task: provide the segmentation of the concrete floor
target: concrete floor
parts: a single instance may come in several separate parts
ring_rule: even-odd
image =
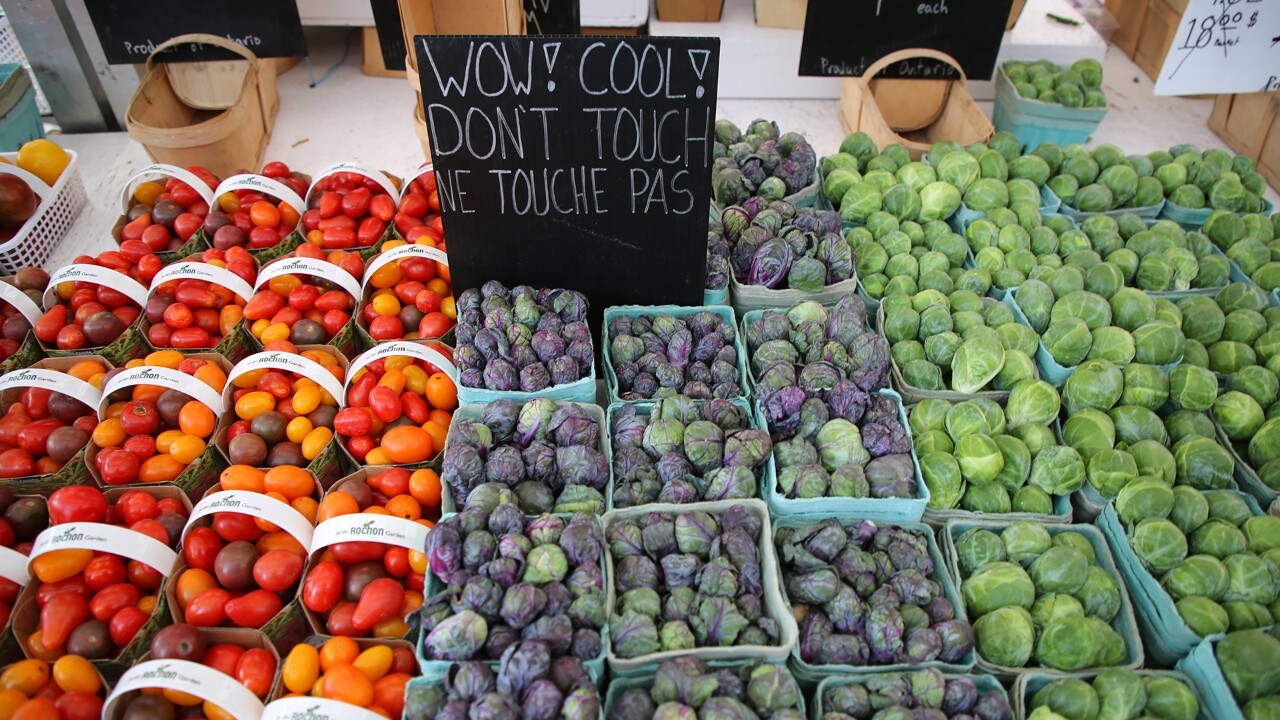
[[[297,65],[279,78],[280,111],[264,160],[281,160],[293,168],[312,173],[338,161],[353,160],[402,176],[420,165],[425,159],[411,120],[416,96],[406,79],[369,77],[360,72],[359,38],[353,39],[348,59],[321,84],[312,88],[306,64]],[[1111,47],[1105,60],[1104,83],[1111,108],[1092,143],[1114,143],[1129,153],[1144,153],[1182,143],[1226,148],[1206,124],[1213,100],[1153,97],[1153,82],[1121,52]],[[89,204],[62,244],[49,259],[45,267],[60,267],[79,254],[92,254],[113,246],[109,231],[120,212],[120,192],[131,174],[149,162],[144,149],[122,133],[59,136],[57,140],[80,153],[79,170],[89,192]],[[718,115],[744,125],[759,116],[775,119],[784,130],[804,132],[820,156],[835,152],[844,136],[834,100],[721,100]],[[328,29],[308,34],[315,76],[342,57],[345,29]],[[1280,201],[1274,190],[1269,191],[1270,200]]]

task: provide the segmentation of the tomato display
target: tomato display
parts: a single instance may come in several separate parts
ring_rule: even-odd
[[[329,379],[317,379],[295,372],[269,367],[261,367],[245,372],[234,372],[231,381],[234,419],[226,434],[226,446],[221,448],[230,463],[255,467],[274,467],[283,466],[306,467],[326,449],[333,438],[334,419],[337,413],[337,400],[324,385],[329,384],[336,391],[346,373],[334,352],[322,349],[303,350],[300,356],[319,364],[316,373],[329,373]],[[287,350],[285,346],[292,348],[292,343],[281,341],[271,349]],[[249,356],[238,368],[257,362],[258,356]]]
[[[73,265],[54,274],[52,281],[57,283],[54,293],[55,302],[34,324],[34,333],[44,347],[62,350],[76,350],[105,347],[113,342],[140,317],[147,286],[162,266],[161,259],[140,241],[124,241],[119,250],[105,251],[95,257],[81,256],[75,258]],[[74,272],[77,277],[85,277],[85,272],[100,273],[128,291],[110,287],[105,283],[79,279],[62,282],[57,281],[64,272]],[[112,273],[118,273],[123,277],[116,279]]]
[[[74,363],[66,372],[66,392],[52,390],[46,387],[25,387],[0,418],[0,478],[18,478],[57,472],[84,449],[97,425],[97,410],[71,394],[82,388],[90,395],[100,387],[106,374],[111,368],[100,360],[88,359]],[[42,367],[42,373],[57,372]]]
[[[275,247],[299,227],[301,210],[280,198],[275,198],[255,189],[235,189],[221,194],[217,199],[217,210],[211,211],[204,228],[214,227],[211,239],[214,248],[224,250],[234,247],[247,247],[251,249],[261,249]],[[269,162],[263,167],[262,176],[281,183],[301,198],[305,196],[311,180],[305,174],[292,171],[282,162]]]
[[[160,630],[150,642],[150,656],[153,661],[185,661],[204,665],[220,672],[246,688],[260,701],[265,700],[273,685],[280,664],[277,656],[272,650],[259,646],[249,637],[239,637],[230,642],[216,642],[197,627],[184,623],[176,623]],[[121,718],[138,718],[204,717],[208,720],[235,720],[233,715],[213,701],[158,684],[133,696],[119,708]],[[218,693],[216,688],[206,687],[207,694],[216,697]]]
[[[427,170],[409,181],[402,190],[401,197],[394,218],[394,224],[399,236],[410,242],[416,242],[423,237],[429,238],[439,247],[444,248],[444,236],[441,219],[440,203],[437,191],[434,170]]]
[[[398,249],[406,245],[400,241],[389,241],[383,245],[382,255],[369,263],[371,270],[365,280],[365,293],[360,314],[360,323],[375,341],[443,337],[456,323],[457,313],[451,286],[449,265],[434,258]],[[419,245],[431,246],[431,239],[424,236],[417,241]]]
[[[340,171],[319,177],[312,187],[307,209],[302,218],[303,228],[308,242],[326,250],[372,247],[382,239],[393,220],[396,210],[396,200],[389,191],[395,189],[385,177],[381,178],[386,184],[373,177],[358,172]]]
[[[104,387],[110,394],[105,413],[92,433],[89,456],[91,468],[102,484],[112,486],[139,483],[172,483],[204,453],[216,428],[217,416],[208,399],[202,400],[192,395],[220,395],[227,380],[223,367],[213,360],[195,357],[185,357],[175,350],[160,350],[126,364],[125,370],[148,367],[181,373],[176,379],[164,378],[165,384],[132,384],[115,390],[111,382],[120,371],[115,371]],[[182,376],[188,376],[196,381],[188,385],[189,392],[179,389],[184,384]]]
[[[38,496],[17,497],[10,488],[0,485],[0,546],[24,556],[29,554],[32,543],[38,534],[49,526],[49,514],[45,498]],[[15,580],[0,573],[0,631],[7,627],[13,609],[22,588]]]
[[[302,643],[294,646],[281,664],[281,680],[287,697],[311,696],[333,700],[372,710],[395,720],[403,714],[405,686],[418,672],[417,663],[411,650],[406,647],[375,641],[357,641],[344,637],[324,638],[311,638],[314,644]]]
[[[3,717],[19,720],[97,720],[101,715],[106,689],[101,676],[86,658],[70,653],[50,663],[36,657],[11,664],[0,672],[0,712],[5,713]]]
[[[32,322],[24,312],[8,301],[0,293],[0,362],[7,360],[17,352],[32,330]],[[49,274],[40,268],[24,267],[11,277],[0,278],[0,281],[23,293],[35,306],[28,309],[38,315],[42,300],[42,296],[49,280]],[[14,302],[22,300],[18,297]]]
[[[228,250],[208,249],[200,255],[171,266],[165,272],[180,272],[186,267],[194,274],[204,275],[207,270],[200,265],[226,270],[245,284],[239,289],[226,287],[216,281],[181,275],[161,282],[152,288],[145,310],[145,316],[150,326],[147,330],[147,340],[155,348],[197,349],[214,347],[236,328],[243,316],[246,300],[237,293],[247,293],[257,279],[256,262],[244,248],[234,247]],[[229,279],[229,284],[240,286]]]
[[[210,211],[209,205],[202,195],[211,196],[220,180],[204,167],[192,166],[185,169],[206,187],[198,189],[184,180],[174,177],[166,177],[161,180],[148,180],[137,184],[133,189],[128,210],[116,232],[117,242],[140,241],[155,253],[178,251],[204,227]]]
[[[90,660],[104,660],[116,657],[133,639],[154,612],[165,576],[171,567],[158,568],[130,556],[108,552],[109,542],[93,545],[52,549],[30,560],[31,584],[23,591],[34,596],[39,611],[34,626],[21,625],[31,619],[14,619],[15,632],[24,643],[27,656],[51,662],[65,655],[79,655]],[[156,543],[172,549],[177,545],[189,511],[177,492],[157,490],[130,490],[110,497],[92,486],[74,485],[55,490],[47,500],[50,533],[65,523],[98,523],[126,528],[140,536],[127,542],[135,550]],[[164,551],[151,556],[164,559]]]
[[[350,288],[357,288],[365,266],[358,254],[337,250],[326,252],[314,244],[301,244],[295,253],[264,267],[263,278],[273,274],[264,284],[260,284],[244,309],[249,331],[266,349],[272,349],[280,340],[296,344],[327,344],[349,324],[356,299]],[[275,270],[298,267],[296,272],[274,275]]]
[[[244,465],[233,465],[221,473],[219,490],[262,494],[289,507],[266,503],[254,513],[223,511],[213,512],[207,521],[202,518],[187,529],[183,544],[183,560],[167,590],[171,609],[177,618],[200,628],[221,626],[259,628],[272,619],[295,595],[306,557],[308,537],[300,539],[263,516],[276,511],[308,531],[314,523],[317,511],[318,484],[311,472],[287,465],[264,471]],[[205,498],[218,497],[220,491]]]
[[[402,618],[421,607],[427,560],[422,549],[369,541],[337,543],[322,549],[312,558],[300,595],[305,609],[316,616],[313,629],[334,636],[400,638],[409,631]],[[337,483],[321,501],[316,518],[319,524],[345,516],[359,514],[393,517],[431,527],[440,515],[441,484],[439,476],[432,469],[369,468]]]
[[[442,451],[454,409],[458,406],[456,387],[449,375],[427,360],[405,355],[390,355],[364,364],[359,357],[354,365],[363,365],[352,376],[346,392],[345,404],[334,419],[334,428],[342,444],[358,463],[370,465],[413,465],[430,460]],[[452,353],[445,345],[432,346],[447,357]]]

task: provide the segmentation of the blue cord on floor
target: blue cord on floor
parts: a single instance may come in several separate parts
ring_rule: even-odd
[[[310,87],[316,87],[325,81],[336,69],[344,64],[349,55],[351,39],[358,32],[359,28],[351,28],[344,41],[343,53],[337,62],[327,68],[318,80],[315,77],[310,55],[308,54],[305,59],[309,75],[311,79]]]

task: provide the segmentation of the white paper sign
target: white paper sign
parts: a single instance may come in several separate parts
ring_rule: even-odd
[[[1280,89],[1280,3],[1275,0],[1190,0],[1174,35],[1173,41],[1155,86],[1155,95],[1174,95],[1269,92]]]

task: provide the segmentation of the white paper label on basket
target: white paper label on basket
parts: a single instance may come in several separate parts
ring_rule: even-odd
[[[221,267],[198,261],[182,261],[163,268],[155,275],[149,291],[153,294],[159,286],[169,281],[189,279],[202,280],[228,289],[245,301],[249,300],[253,294],[253,288],[239,276]]]
[[[148,176],[161,175],[179,180],[191,187],[209,207],[213,207],[216,199],[213,189],[208,186],[206,182],[193,173],[181,167],[162,163],[155,163],[142,169],[131,177],[125,185],[122,197],[122,204],[124,212],[128,212],[130,208],[130,201],[136,188],[135,183]]]
[[[1189,0],[1179,21],[1169,25],[1171,40],[1164,41],[1169,48],[1156,82],[1154,94],[1163,95],[1259,93],[1280,90],[1280,4],[1266,0]]]
[[[449,265],[447,254],[437,248],[424,245],[408,244],[385,251],[375,258],[367,267],[362,282],[362,287],[367,286],[369,280],[378,269],[389,263],[408,257],[421,257],[430,259],[447,266]]]
[[[51,551],[66,549],[88,549],[117,555],[141,562],[152,567],[166,577],[170,574],[177,559],[176,552],[150,536],[118,526],[88,522],[72,522],[53,526],[40,533],[34,541],[29,558],[30,561]]]
[[[404,182],[404,186],[406,190],[411,183],[426,174],[434,171],[434,163],[427,163],[411,173],[407,176]]]
[[[419,523],[399,517],[377,514],[357,513],[334,517],[319,524],[314,530],[310,552],[344,542],[373,542],[393,545],[420,552],[424,550],[429,528]]]
[[[28,572],[28,557],[10,548],[0,546],[0,577],[13,582],[20,586],[24,586],[29,582],[30,576]]]
[[[146,661],[133,666],[122,675],[115,688],[104,702],[102,717],[115,717],[115,707],[127,693],[146,688],[160,688],[177,690],[210,701],[238,720],[260,720],[264,709],[261,701],[241,683],[219,671],[196,662],[174,659]]]
[[[341,172],[349,172],[359,174],[373,180],[380,185],[393,200],[399,201],[399,192],[387,176],[381,172],[357,162],[350,161],[335,164],[323,170],[316,176],[312,188],[322,178]],[[310,190],[307,197],[311,196]]]
[[[0,281],[0,299],[8,303],[21,313],[33,327],[43,314],[40,306],[22,291],[7,282]]]
[[[219,196],[227,192],[240,189],[257,191],[278,199],[289,205],[301,216],[306,209],[306,205],[302,198],[290,188],[277,180],[256,174],[243,174],[230,177],[220,183],[215,192]]]
[[[261,289],[272,279],[285,275],[298,274],[319,278],[337,284],[355,300],[360,298],[360,284],[351,274],[334,264],[327,261],[304,257],[294,257],[277,260],[264,267],[258,275],[256,289]]]
[[[404,341],[392,341],[376,346],[357,357],[351,364],[348,370],[344,387],[348,386],[359,370],[376,360],[398,356],[406,356],[425,361],[435,366],[448,375],[456,386],[459,371],[450,359],[439,351],[427,345]]]
[[[231,490],[213,493],[204,497],[194,506],[184,529],[183,535],[197,519],[219,512],[228,512],[255,516],[267,520],[289,533],[306,549],[310,546],[313,534],[312,525],[295,509],[286,503],[258,492],[239,490]]]
[[[383,716],[360,707],[331,699],[312,697],[287,697],[269,703],[264,710],[260,720],[382,720]]]
[[[145,307],[148,296],[147,288],[122,273],[100,266],[84,264],[73,264],[53,272],[43,297],[46,308],[51,307],[51,302],[56,296],[57,285],[67,282],[87,282],[107,287],[122,293],[141,307]]]
[[[59,371],[41,368],[26,368],[9,372],[0,377],[0,392],[11,388],[20,387],[42,388],[58,392],[83,402],[90,407],[97,408],[103,395],[98,389],[89,383]]]
[[[188,374],[170,368],[151,366],[140,366],[124,370],[110,379],[104,387],[100,401],[94,404],[99,407],[100,414],[105,413],[109,398],[116,390],[139,385],[155,385],[182,392],[205,405],[217,415],[222,415],[225,411],[222,395],[205,383]]]
[[[316,382],[340,404],[345,396],[343,387],[331,373],[318,363],[304,356],[278,351],[266,351],[249,356],[234,366],[228,377],[227,386],[231,386],[234,379],[248,372],[261,369],[277,369],[297,373]]]

